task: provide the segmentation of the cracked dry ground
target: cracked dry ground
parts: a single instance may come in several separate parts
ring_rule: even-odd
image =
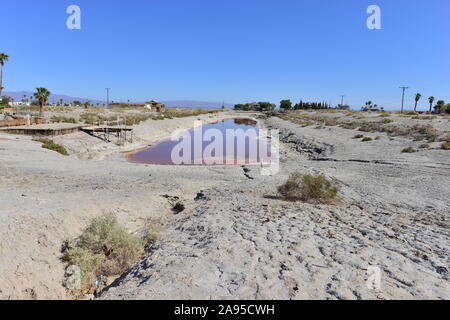
[[[271,177],[260,176],[257,167],[244,168],[246,178],[204,191],[205,197],[197,202],[189,214],[180,214],[167,225],[165,237],[152,252],[102,293],[102,299],[420,299],[450,299],[450,289],[448,276],[450,237],[448,218],[449,204],[437,190],[448,187],[448,169],[437,166],[419,167],[415,164],[373,163],[354,161],[316,161],[310,157],[302,155],[301,148],[282,144],[282,168],[279,175]],[[342,203],[334,206],[284,202],[276,197],[276,186],[284,182],[288,174],[293,171],[323,173],[342,181]],[[368,266],[378,266],[381,271],[381,290],[369,290],[366,283]],[[306,143],[317,149],[327,150],[328,144],[322,144],[314,139]],[[333,150],[324,156],[343,159],[345,155]],[[277,127],[291,126],[284,122],[276,122]],[[422,195],[427,201],[418,202],[418,195]],[[332,149],[340,149],[337,141]],[[309,137],[303,136],[301,146]]]

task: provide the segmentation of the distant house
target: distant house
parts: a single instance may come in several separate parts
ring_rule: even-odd
[[[123,107],[144,107],[145,105],[146,104],[131,103],[117,102],[113,102],[115,103],[110,103],[110,106]]]
[[[12,107],[23,106],[30,106],[30,103],[29,102],[25,102],[19,101],[21,102],[11,102],[8,104]]]
[[[152,100],[147,102],[146,101],[145,106],[144,104],[145,108],[158,112],[163,112],[165,109],[165,105],[157,101]]]
[[[260,111],[261,109],[260,103],[256,102],[251,102],[253,103],[249,103],[248,106],[249,109],[247,110],[256,111]]]

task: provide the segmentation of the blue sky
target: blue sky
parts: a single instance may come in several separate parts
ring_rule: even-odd
[[[404,85],[411,87],[407,92],[407,106],[413,105],[413,95],[419,91],[424,97],[420,104],[421,109],[427,109],[426,97],[433,95],[439,99],[450,100],[450,0],[298,0],[294,1],[280,0],[127,0],[57,0],[18,0],[2,0],[0,26],[0,51],[9,54],[11,59],[4,69],[4,86],[6,91],[32,90],[38,86],[44,86],[54,93],[104,100],[106,86],[112,88],[112,100],[187,99],[236,103],[263,100],[278,102],[283,98],[339,102],[341,93],[346,95],[346,101],[354,107],[359,107],[369,100],[391,109],[399,107],[401,96],[399,86]],[[66,8],[72,4],[79,5],[82,13],[81,30],[67,30],[66,25]],[[371,3],[381,7],[382,30],[370,30],[366,28],[367,8]]]

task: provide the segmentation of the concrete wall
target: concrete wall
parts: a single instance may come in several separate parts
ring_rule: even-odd
[[[27,119],[15,119],[13,120],[4,120],[0,121],[0,127],[6,127],[19,126],[23,126],[27,125]],[[38,118],[31,118],[31,124],[42,124],[47,123],[47,120],[46,119]]]

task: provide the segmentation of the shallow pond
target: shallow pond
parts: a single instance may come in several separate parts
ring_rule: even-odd
[[[260,131],[256,121],[249,119],[245,119],[239,118],[210,123],[189,131],[184,131],[183,136],[179,137],[175,140],[167,140],[145,149],[126,154],[127,161],[138,163],[166,165],[212,165],[235,164],[252,164],[263,162],[270,157],[270,146],[266,140],[260,136]]]

